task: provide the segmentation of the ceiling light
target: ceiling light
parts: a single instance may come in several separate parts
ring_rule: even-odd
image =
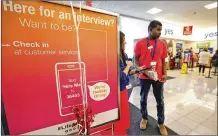
[[[148,9],[147,13],[152,14],[156,14],[162,11],[162,10],[157,8],[153,8],[149,10]]]
[[[210,9],[217,8],[217,2],[215,2],[204,6],[205,8]]]

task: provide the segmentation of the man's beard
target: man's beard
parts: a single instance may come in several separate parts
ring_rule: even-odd
[[[156,39],[159,39],[161,35],[160,33],[157,37],[156,35]]]
[[[156,40],[154,39],[159,39],[160,37],[160,35],[155,35],[157,36],[151,36],[151,39]]]
[[[151,38],[154,40],[160,38],[158,37],[160,36],[155,36]]]

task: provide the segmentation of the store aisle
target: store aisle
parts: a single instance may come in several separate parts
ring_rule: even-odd
[[[213,78],[209,79],[204,76],[198,76],[198,70],[194,68],[194,72],[189,72],[189,74],[180,74],[180,71],[176,70],[172,71],[168,71],[168,75],[176,78],[169,80],[165,83],[164,91],[165,107],[165,114],[166,116],[165,125],[180,135],[187,135],[191,134],[198,135],[216,135],[217,133],[217,77],[213,76]],[[156,102],[151,88],[148,98],[148,112],[150,116],[156,119]],[[140,107],[140,87],[138,86],[133,88],[131,95],[128,101],[139,109]]]

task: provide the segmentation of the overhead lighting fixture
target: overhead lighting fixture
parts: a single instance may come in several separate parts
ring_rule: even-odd
[[[162,11],[162,10],[157,8],[153,8],[149,10],[148,9],[147,13],[152,14],[156,14]]]
[[[204,6],[205,8],[210,9],[217,8],[217,2],[215,2]]]

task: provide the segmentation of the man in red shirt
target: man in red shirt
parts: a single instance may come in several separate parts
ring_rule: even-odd
[[[167,74],[165,58],[167,58],[167,49],[166,45],[163,41],[159,40],[159,38],[161,34],[162,26],[161,22],[155,20],[151,22],[150,23],[148,27],[149,36],[146,38],[142,39],[139,41],[137,43],[134,50],[135,56],[135,60],[136,66],[141,67],[151,67],[154,69],[152,70],[147,70],[140,74],[139,76],[141,89],[140,94],[141,98],[140,100],[142,119],[140,124],[140,128],[142,129],[146,129],[148,119],[147,104],[147,100],[148,94],[151,86],[152,84],[153,89],[153,93],[155,97],[157,104],[158,122],[160,131],[162,135],[168,135],[167,129],[164,125],[164,118],[165,120],[164,111],[164,107],[163,86],[165,81],[166,83],[166,76]],[[152,75],[151,77],[151,72],[156,73]],[[155,74],[157,75],[155,79]]]

